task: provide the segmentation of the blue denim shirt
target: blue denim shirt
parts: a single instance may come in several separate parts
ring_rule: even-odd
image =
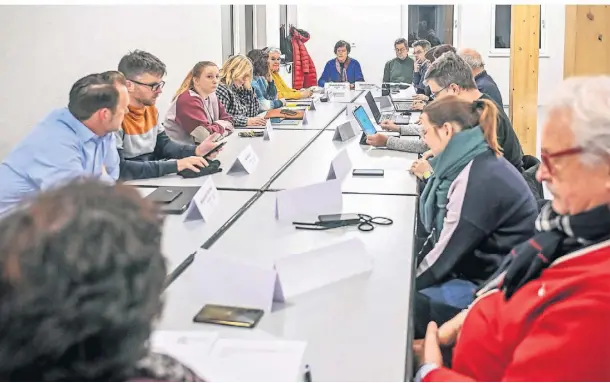
[[[113,183],[119,177],[119,159],[114,134],[108,133],[100,138],[71,114],[67,108],[54,110],[40,122],[33,129],[13,150],[0,165],[0,217],[24,198],[62,182],[81,177],[92,177]],[[105,167],[105,173],[101,170]]]

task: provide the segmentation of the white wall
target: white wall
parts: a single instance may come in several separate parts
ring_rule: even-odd
[[[157,103],[162,118],[166,114],[172,96],[190,68],[199,60],[222,62],[220,5],[176,6],[130,6],[0,6],[0,83],[2,87],[0,94],[0,160],[4,158],[15,144],[42,118],[54,108],[67,106],[69,89],[77,79],[91,73],[116,69],[120,58],[130,50],[140,49],[149,51],[157,56],[166,64],[168,71],[164,92]]]
[[[474,48],[482,54],[486,63],[486,69],[498,84],[505,104],[509,104],[510,64],[510,59],[508,55],[500,57],[489,54],[493,48],[491,37],[492,33],[491,4],[461,4],[458,22],[458,36],[457,47],[465,47]],[[565,5],[548,3],[546,7],[546,54],[540,57],[539,64],[538,105],[546,105],[555,88],[563,79],[565,20]]]
[[[381,83],[384,63],[394,56],[392,42],[407,30],[408,19],[401,10],[401,5],[351,6],[318,6],[298,5],[291,8],[293,14],[296,7],[297,26],[310,32],[312,37],[306,46],[315,63],[319,76],[325,63],[333,57],[333,45],[340,38],[357,44],[350,55],[361,62],[365,80]],[[509,101],[509,81],[510,61],[509,54],[502,57],[490,57],[492,36],[492,4],[462,4],[454,6],[458,16],[457,47],[468,47],[476,49],[484,56],[488,71],[498,84],[506,105]],[[546,3],[546,55],[540,58],[539,75],[539,105],[545,105],[552,94],[554,88],[563,78],[563,62],[565,15],[565,5]],[[339,22],[336,15],[341,15]]]
[[[322,6],[297,5],[297,27],[310,33],[311,38],[305,45],[314,62],[319,79],[327,61],[335,57],[333,50],[335,43],[339,40],[345,40],[350,43],[354,43],[350,56],[360,62],[365,80],[369,82],[382,83],[384,63],[395,56],[393,42],[401,35],[401,5],[388,5],[364,6],[358,5]]]

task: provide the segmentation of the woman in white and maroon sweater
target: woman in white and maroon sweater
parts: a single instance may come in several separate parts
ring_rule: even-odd
[[[168,135],[171,139],[185,144],[200,143],[210,135],[216,133],[223,135],[227,135],[233,132],[233,119],[226,111],[224,105],[220,102],[215,93],[219,80],[219,70],[215,63],[204,61],[196,64],[186,77],[176,94],[170,107],[163,125]]]

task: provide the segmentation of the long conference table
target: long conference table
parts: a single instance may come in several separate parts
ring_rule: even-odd
[[[258,137],[239,137],[237,132],[226,138],[227,143],[217,158],[227,171],[242,150],[250,144],[260,160],[252,174],[223,172],[209,176],[186,179],[176,175],[169,175],[161,178],[129,181],[146,195],[157,187],[200,186],[211,176],[219,192],[219,202],[212,216],[206,221],[185,222],[184,215],[167,215],[164,223],[162,246],[170,271],[178,268],[190,254],[195,254],[194,260],[165,291],[165,309],[156,328],[163,330],[211,330],[229,338],[302,340],[308,342],[303,361],[310,365],[317,381],[406,381],[412,377],[412,303],[414,272],[413,242],[418,202],[417,182],[408,170],[416,154],[401,152],[361,145],[359,134],[343,142],[333,140],[335,128],[349,118],[346,108],[363,100],[363,91],[351,91],[340,99],[316,104],[316,111],[308,111],[308,125],[276,127],[271,141]],[[253,330],[193,323],[192,318],[204,303],[198,298],[203,258],[210,254],[240,258],[248,262],[304,252],[352,238],[360,238],[373,260],[372,271],[336,282],[291,298],[289,303],[274,306]],[[351,171],[342,183],[343,213],[359,212],[393,219],[393,225],[362,233],[354,226],[324,231],[295,230],[293,226],[274,218],[275,195],[279,191],[325,181],[331,161],[345,148],[354,168],[384,169],[384,177],[352,177]]]

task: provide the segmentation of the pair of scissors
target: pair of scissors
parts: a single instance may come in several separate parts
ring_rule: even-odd
[[[385,217],[375,217],[365,214],[358,214],[359,222],[355,223],[346,221],[326,222],[316,222],[312,223],[302,222],[293,222],[295,229],[304,230],[319,230],[319,231],[356,225],[359,230],[367,232],[374,230],[374,225],[388,226],[393,224],[393,220]]]

